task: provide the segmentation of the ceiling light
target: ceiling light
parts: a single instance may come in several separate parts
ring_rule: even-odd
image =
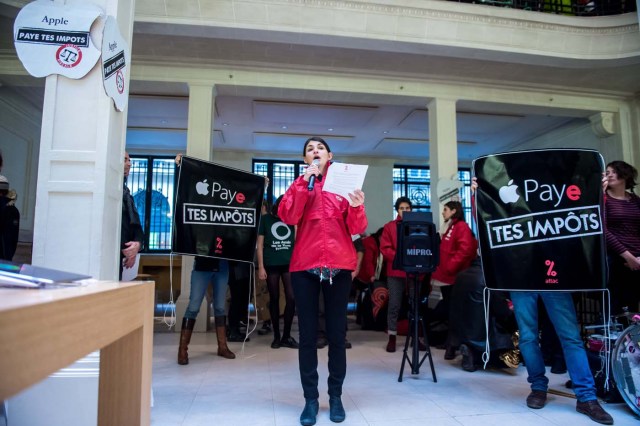
[[[327,130],[331,132],[335,129],[332,128],[328,128]]]
[[[383,134],[387,134],[390,132],[388,131],[383,131]]]
[[[229,123],[223,123],[223,126],[229,126]]]
[[[162,119],[161,122],[161,124],[166,124],[169,122],[165,119]]]
[[[289,127],[285,125],[283,125],[282,124],[281,129],[286,129]]]

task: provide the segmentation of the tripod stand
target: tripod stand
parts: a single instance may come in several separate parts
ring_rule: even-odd
[[[407,274],[409,280],[412,276],[414,280],[413,295],[411,302],[411,309],[409,312],[409,332],[406,339],[403,354],[403,358],[399,375],[398,382],[402,382],[404,368],[407,361],[411,367],[411,374],[418,374],[421,366],[428,356],[434,383],[437,382],[432,356],[427,336],[427,332],[424,320],[420,314],[419,305],[420,290],[419,277],[418,273],[411,275]],[[423,334],[426,347],[426,352],[420,360],[419,347],[419,327],[421,327]],[[412,342],[412,357],[410,360],[407,352],[410,342]],[[427,280],[430,281],[431,274],[427,274]]]

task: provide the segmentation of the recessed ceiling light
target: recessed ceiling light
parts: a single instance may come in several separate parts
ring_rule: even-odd
[[[331,132],[334,131],[334,130],[335,129],[331,128],[326,129]]]
[[[165,119],[162,119],[161,122],[161,124],[166,124],[169,122]]]
[[[390,132],[388,131],[383,131],[383,134],[387,134]]]
[[[289,127],[285,125],[283,125],[282,124],[281,129],[286,129]]]
[[[223,126],[229,126],[229,123],[223,123]]]

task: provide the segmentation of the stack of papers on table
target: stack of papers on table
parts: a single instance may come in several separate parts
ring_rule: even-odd
[[[49,287],[81,285],[80,281],[91,277],[87,275],[80,274],[24,264],[14,263],[0,260],[0,286],[7,287],[38,288]]]

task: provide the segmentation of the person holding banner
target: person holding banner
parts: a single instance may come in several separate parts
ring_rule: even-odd
[[[295,309],[295,303],[289,270],[289,266],[294,244],[295,234],[295,228],[282,222],[277,215],[278,209],[283,196],[281,195],[276,201],[270,213],[263,215],[260,222],[257,244],[258,277],[262,280],[266,280],[269,292],[269,309],[274,336],[270,348],[276,349],[282,346],[290,348],[298,348],[298,342],[290,335]],[[279,324],[280,310],[280,280],[282,280],[284,288],[286,301],[284,316],[284,329],[281,337]]]
[[[213,304],[218,347],[217,355],[227,359],[235,359],[235,354],[227,347],[225,306],[229,275],[229,266],[228,261],[196,255],[191,276],[191,289],[189,297],[189,302],[182,321],[178,358],[178,364],[185,365],[189,364],[188,347],[196,319],[209,284],[213,286]]]
[[[613,314],[621,314],[625,308],[632,312],[638,312],[640,299],[640,198],[632,192],[635,186],[638,173],[634,167],[623,161],[613,161],[607,165],[603,183],[604,198],[605,200],[606,238],[609,257],[609,283],[608,287],[611,293],[611,308]]]
[[[588,362],[577,319],[573,300],[570,292],[556,291],[540,291],[512,290],[510,294],[520,334],[519,347],[526,366],[528,376],[527,380],[531,386],[531,391],[526,400],[526,405],[532,409],[540,409],[544,407],[547,401],[548,380],[543,356],[539,343],[538,320],[538,304],[540,300],[544,305],[561,343],[568,371],[573,384],[573,389],[577,399],[576,411],[586,415],[592,420],[599,423],[610,425],[614,423],[612,418],[602,407],[597,400],[594,380]],[[479,186],[475,176],[472,180],[471,190],[473,195]]]
[[[345,346],[347,307],[352,280],[351,272],[355,270],[357,265],[356,253],[350,236],[364,232],[368,224],[364,206],[364,193],[359,189],[348,195],[349,199],[323,190],[324,178],[329,173],[333,155],[327,143],[321,137],[311,137],[305,142],[302,154],[307,167],[304,174],[296,179],[285,193],[278,210],[278,216],[287,224],[297,226],[296,239],[290,265],[292,284],[298,313],[299,329],[299,372],[305,400],[305,406],[300,416],[300,425],[314,425],[319,410],[317,338],[319,292],[323,292],[326,321],[326,333],[329,344],[328,385],[330,420],[334,422],[342,422],[346,415],[341,399],[342,388],[346,372],[346,350]]]

